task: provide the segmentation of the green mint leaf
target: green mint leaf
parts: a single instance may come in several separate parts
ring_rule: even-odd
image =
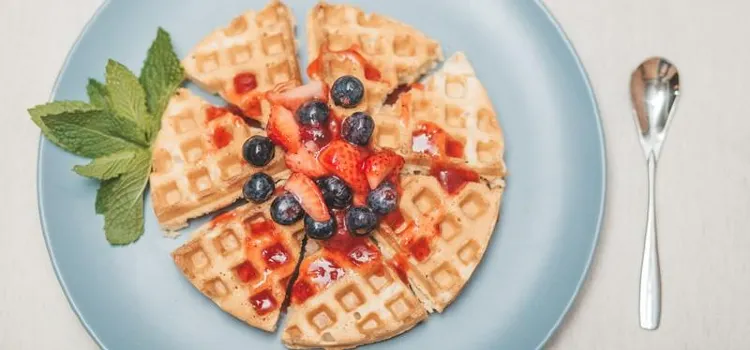
[[[74,113],[85,112],[96,110],[96,107],[80,101],[55,101],[33,107],[27,110],[32,120],[41,130],[46,137],[55,144],[69,152],[71,152],[71,150],[59,141],[42,122],[41,118],[42,116],[59,114],[66,112]]]
[[[87,165],[76,165],[73,169],[78,175],[101,180],[108,180],[116,177],[126,172],[131,169],[131,164],[136,154],[134,151],[123,151],[95,159]]]
[[[95,106],[100,109],[105,110],[111,110],[107,99],[107,91],[105,85],[98,81],[94,79],[89,79],[86,90],[89,98],[90,104]]]
[[[118,178],[115,178],[107,180],[102,180],[98,189],[95,201],[95,212],[100,215],[104,214],[106,210],[105,206],[107,202],[107,198],[109,198],[113,192],[115,185],[117,182]]]
[[[106,192],[97,195],[97,204],[103,215],[105,223],[104,228],[106,237],[109,243],[115,245],[126,245],[134,242],[144,233],[144,192],[147,185],[151,167],[151,154],[145,150],[137,153],[133,159],[131,170],[114,179],[106,181]],[[105,189],[104,183],[99,192]]]
[[[157,36],[149,50],[148,54],[143,66],[139,80],[146,93],[147,99],[147,105],[152,117],[150,132],[152,136],[158,132],[162,115],[167,106],[169,100],[185,79],[185,73],[182,67],[179,59],[174,51],[169,33],[159,27]]]
[[[108,95],[108,102],[115,114],[134,121],[139,128],[144,131],[149,130],[150,118],[146,105],[146,95],[136,76],[125,66],[113,60],[109,60],[106,69],[106,88]]]
[[[42,130],[47,130],[44,135],[49,135],[50,139],[61,145],[65,149],[77,155],[89,158],[96,158],[122,151],[130,150],[134,151],[148,147],[148,143],[143,133],[133,121],[121,117],[117,115],[94,109],[86,111],[63,112],[56,114],[42,115],[40,119],[43,125]]]
[[[110,198],[116,195],[117,186],[119,178],[112,178],[114,179],[102,180],[99,189],[97,193],[95,206],[97,214],[102,214],[105,212],[107,203]],[[128,172],[137,167],[142,159],[148,154],[149,158],[151,154],[149,150],[143,150],[135,152],[130,164]]]

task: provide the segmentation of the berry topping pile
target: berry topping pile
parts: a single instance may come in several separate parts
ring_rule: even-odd
[[[330,91],[324,82],[315,81],[303,86],[286,89],[276,89],[267,96],[272,103],[271,114],[267,124],[268,137],[254,136],[247,140],[243,148],[243,155],[247,162],[256,167],[266,166],[273,159],[275,145],[285,150],[284,161],[292,173],[271,205],[271,217],[278,224],[291,225],[303,218],[306,235],[315,240],[327,240],[343,229],[356,237],[366,236],[376,228],[381,218],[395,210],[398,205],[398,174],[404,164],[404,159],[391,150],[373,150],[369,145],[375,126],[372,116],[359,111],[340,119],[328,105],[329,96],[335,105],[346,108],[353,108],[360,104],[364,96],[364,84],[354,76],[343,76],[335,81]],[[244,196],[249,201],[261,203],[271,199],[275,189],[275,183],[271,177],[261,172],[251,177],[244,187]]]

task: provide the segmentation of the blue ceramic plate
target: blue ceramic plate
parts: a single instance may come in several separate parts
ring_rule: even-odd
[[[605,173],[603,137],[593,95],[581,65],[563,33],[541,4],[533,1],[478,0],[469,2],[420,0],[400,1],[352,1],[362,8],[395,17],[441,41],[447,56],[460,49],[467,53],[497,109],[506,140],[509,175],[500,221],[483,261],[457,301],[446,310],[401,337],[369,347],[373,349],[534,349],[542,346],[564,316],[584,278],[596,244],[603,210]],[[185,239],[164,239],[149,205],[146,209],[146,233],[135,245],[113,248],[104,239],[102,218],[94,214],[96,183],[72,173],[71,167],[86,161],[60,150],[45,140],[40,145],[38,178],[40,211],[48,248],[62,286],[85,327],[98,344],[107,349],[282,349],[278,336],[253,329],[225,314],[194,289],[175,267],[169,253]],[[84,99],[87,77],[102,78],[107,58],[113,58],[138,71],[159,25],[171,32],[178,54],[183,55],[205,35],[243,11],[264,7],[265,0],[202,1],[198,0],[112,0],[101,7],[69,55],[53,94],[54,99]],[[295,0],[292,7],[300,24],[314,0]],[[299,27],[300,47],[305,48],[305,35]]]

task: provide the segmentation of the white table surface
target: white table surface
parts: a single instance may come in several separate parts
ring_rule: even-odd
[[[547,5],[566,30],[587,69],[598,100],[606,136],[608,161],[608,191],[606,217],[599,245],[589,277],[571,312],[548,347],[554,349],[750,349],[750,168],[750,116],[747,111],[750,71],[750,5],[745,1],[671,0],[546,0]],[[29,120],[25,108],[46,100],[65,55],[101,0],[0,0],[0,105],[2,110],[0,132],[0,180],[0,220],[4,224],[0,234],[0,349],[93,349],[97,348],[71,310],[55,278],[42,238],[37,211],[35,180],[38,130]],[[630,72],[644,57],[662,54],[680,68],[683,96],[658,168],[658,222],[663,283],[663,313],[661,329],[653,332],[639,330],[637,318],[638,277],[646,208],[646,171],[629,110],[628,83]]]

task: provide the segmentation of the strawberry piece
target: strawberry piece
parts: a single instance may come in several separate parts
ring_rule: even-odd
[[[405,162],[401,156],[390,150],[386,149],[367,158],[363,166],[370,188],[374,189],[385,179],[390,175],[398,172],[403,166]]]
[[[300,138],[300,129],[292,113],[287,109],[278,105],[274,105],[267,125],[267,132],[270,139],[275,143],[283,147],[286,151],[294,153],[303,145]]]
[[[319,153],[318,160],[324,168],[338,176],[350,185],[355,192],[368,192],[369,188],[367,178],[361,168],[362,162],[366,157],[365,152],[360,148],[347,142],[341,140],[337,140],[332,142]]]
[[[313,180],[301,173],[293,173],[284,185],[284,188],[295,196],[306,213],[316,221],[328,221],[331,217],[321,192]]]
[[[289,89],[283,89],[287,86],[279,86],[275,89],[267,93],[267,97],[272,104],[279,104],[292,111],[296,111],[299,106],[305,102],[313,99],[317,99],[327,103],[328,101],[328,87],[323,81],[314,80],[305,85]]]
[[[367,197],[368,193],[366,192],[355,192],[354,195],[353,200],[353,204],[356,206],[367,206]]]
[[[296,153],[286,153],[285,158],[285,165],[292,171],[302,173],[310,177],[319,177],[328,175],[329,173],[318,161],[311,152],[304,147],[300,147]]]

